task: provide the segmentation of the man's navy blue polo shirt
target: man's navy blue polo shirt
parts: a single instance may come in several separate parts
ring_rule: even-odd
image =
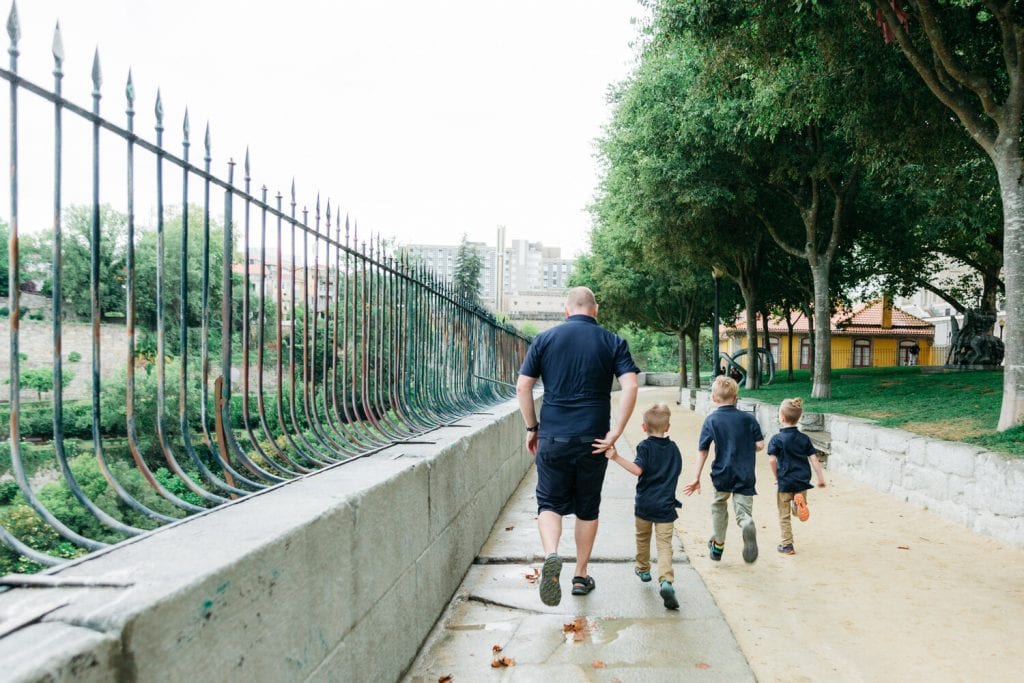
[[[569,316],[564,323],[538,334],[532,341],[519,374],[543,380],[544,396],[540,418],[540,435],[546,437],[604,437],[610,429],[610,395],[613,377],[639,371],[630,354],[627,342],[613,333],[599,326],[594,318],[582,314]]]

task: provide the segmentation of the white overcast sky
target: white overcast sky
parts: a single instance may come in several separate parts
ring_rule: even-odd
[[[137,94],[137,132],[151,140],[156,87],[163,93],[167,147],[178,151],[184,107],[189,107],[195,157],[201,156],[202,128],[210,121],[215,172],[223,176],[228,156],[240,160],[251,147],[253,184],[286,193],[294,175],[301,204],[314,202],[317,191],[357,219],[361,227],[404,242],[456,243],[464,231],[472,239],[493,244],[496,226],[506,225],[508,237],[543,241],[572,255],[585,248],[590,222],[586,209],[598,181],[593,145],[609,115],[607,88],[629,74],[637,28],[630,21],[644,12],[635,0],[293,0],[287,3],[233,0],[20,0],[18,8],[21,26],[19,73],[50,88],[52,29],[59,18],[66,52],[64,94],[74,102],[91,107],[90,63],[98,45],[103,73],[103,113],[115,122],[123,123],[125,77],[131,66]],[[36,163],[52,169],[52,153],[22,152],[22,170]],[[46,117],[23,114],[30,124],[51,126]],[[87,167],[79,162],[64,173],[83,175]]]

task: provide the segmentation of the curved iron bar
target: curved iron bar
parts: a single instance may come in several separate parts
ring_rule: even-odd
[[[202,437],[208,453],[221,467],[229,491],[238,495],[244,495],[237,486],[236,481],[255,490],[266,488],[267,484],[254,481],[233,467],[227,460],[219,445],[219,440],[210,434],[210,417],[208,411],[210,400],[209,390],[210,378],[210,354],[209,350],[210,320],[209,294],[210,288],[210,178],[204,178],[203,231],[201,287],[201,350],[202,376],[200,386],[200,420]],[[205,137],[204,170],[208,175],[212,164],[209,126],[207,124]]]
[[[52,93],[17,74],[19,30],[15,5],[8,24],[10,68],[0,70],[10,87],[11,211],[10,269],[11,431],[12,470],[30,505],[63,537],[89,550],[104,546],[62,525],[31,491],[21,452],[19,342],[18,95],[22,90],[54,105],[54,222],[53,427],[55,455],[68,486],[85,509],[114,531],[128,535],[144,531],[114,519],[78,486],[68,464],[63,423],[61,291],[65,290],[59,257],[63,248],[61,216],[62,129],[64,117],[73,116],[91,125],[93,178],[90,260],[90,311],[93,331],[92,444],[101,472],[121,502],[158,525],[177,518],[142,505],[115,477],[104,448],[100,407],[100,284],[101,223],[99,169],[99,134],[110,134],[127,145],[127,257],[124,283],[127,340],[125,425],[129,452],[141,477],[181,515],[195,512],[337,462],[359,458],[457,420],[462,415],[513,396],[497,377],[513,378],[527,342],[401,253],[393,256],[379,235],[360,242],[357,228],[341,239],[340,212],[333,215],[328,201],[324,227],[318,207],[313,226],[306,211],[298,220],[293,182],[290,215],[283,211],[281,194],[271,207],[265,186],[259,198],[253,197],[247,157],[244,189],[235,188],[232,161],[225,180],[212,174],[208,125],[202,169],[191,163],[188,114],[184,116],[180,157],[163,148],[162,99],[157,95],[156,142],[145,141],[134,133],[134,89],[129,71],[124,128],[101,117],[99,57],[94,60],[92,111],[70,103],[61,92],[63,54],[58,26],[54,40],[55,82]],[[201,498],[205,505],[194,505],[169,490],[148,466],[140,443],[136,418],[136,306],[135,151],[155,155],[156,246],[156,446],[179,484]],[[173,438],[166,408],[166,275],[173,266],[165,257],[163,174],[168,164],[182,171],[179,309],[176,322],[180,346],[177,436]],[[189,183],[198,178],[203,183],[202,268],[199,353],[202,366],[198,426],[190,416],[189,391],[196,388],[189,374],[190,311],[187,299],[193,282],[187,266],[194,222],[189,211]],[[220,371],[212,394],[214,410],[210,416],[211,305],[210,190],[214,185],[224,190]],[[233,262],[234,198],[245,201],[242,349],[241,415],[232,423]],[[277,220],[276,424],[267,419],[265,376],[268,216]],[[260,211],[259,312],[252,314],[252,209]],[[47,566],[63,561],[27,544],[0,525],[0,541],[31,560]],[[291,246],[291,298],[285,307],[282,222],[288,221]],[[257,343],[258,380],[254,389],[250,377],[253,343]],[[296,277],[300,268],[305,276],[301,301],[297,297]],[[302,231],[301,265],[296,248],[296,230]],[[249,407],[255,390],[259,427]],[[295,365],[302,344],[302,373]],[[285,351],[285,323],[291,323]]]
[[[298,472],[293,471],[282,465],[269,455],[262,446],[253,429],[250,411],[250,340],[251,336],[250,321],[251,317],[250,274],[250,256],[251,246],[250,223],[250,189],[251,185],[250,156],[247,148],[244,164],[244,233],[242,254],[243,258],[242,327],[241,335],[242,347],[242,419],[245,432],[252,447],[262,460],[273,466],[281,476],[288,478],[298,476]],[[263,300],[261,295],[260,307],[263,308]],[[267,438],[273,442],[268,433]],[[266,196],[265,188],[262,196]]]
[[[233,239],[232,235],[233,217],[233,197],[236,192],[233,185],[235,161],[231,160],[228,164],[228,185],[225,190],[224,213],[221,319],[221,373],[217,383],[215,393],[218,404],[216,414],[220,421],[216,426],[218,445],[224,460],[230,463],[230,456],[234,455],[250,473],[273,483],[281,483],[287,479],[271,473],[254,463],[238,442],[235,432],[230,426],[233,309],[233,288],[232,271]]]
[[[21,455],[21,441],[19,419],[20,408],[19,343],[20,304],[19,289],[19,253],[18,192],[17,176],[18,162],[17,132],[18,112],[17,84],[12,80],[10,90],[10,197],[11,207],[10,236],[8,248],[9,285],[10,383],[10,457],[14,478],[29,504],[41,518],[67,540],[89,549],[99,549],[107,545],[82,536],[67,527],[52,514],[35,495],[28,480]],[[11,42],[8,52],[10,56],[10,71],[16,74],[18,54],[17,44],[20,34],[16,12],[13,7],[8,24],[8,32]],[[49,565],[60,562],[46,554],[36,554],[36,561]],[[6,540],[14,537],[4,528],[0,540]],[[20,551],[25,545],[18,542],[16,550]]]
[[[157,349],[156,434],[159,447],[169,467],[188,489],[207,502],[216,504],[227,502],[226,498],[212,493],[195,483],[178,461],[169,444],[167,427],[165,423],[166,389],[166,340],[164,316],[165,258],[165,233],[163,189],[163,158],[159,152],[156,156],[156,278],[156,337]],[[155,108],[156,120],[155,130],[157,147],[162,150],[163,142],[163,110],[162,99],[158,90]],[[187,253],[181,265],[183,282],[187,269]],[[178,305],[187,308],[187,300],[181,300]],[[182,356],[187,355],[187,348],[181,348]],[[188,126],[186,118],[185,132],[187,137]],[[98,269],[94,274],[98,280]],[[94,206],[99,201],[95,197]]]
[[[179,427],[181,434],[183,448],[204,479],[224,493],[238,495],[244,495],[248,492],[238,488],[221,479],[208,468],[194,448],[192,441],[192,430],[189,424],[187,395],[189,383],[188,378],[188,319],[189,307],[188,303],[189,283],[188,265],[189,259],[189,215],[188,192],[189,174],[186,168],[182,170],[182,198],[180,259],[181,267],[179,287],[179,339],[180,351],[179,374]],[[183,158],[187,163],[189,154],[189,126],[188,113],[186,109],[183,126]],[[208,127],[205,143],[209,147]]]
[[[303,466],[290,456],[279,444],[273,434],[266,416],[264,381],[265,364],[266,290],[266,210],[261,208],[260,274],[259,278],[260,304],[258,319],[257,362],[259,370],[257,377],[257,390],[256,394],[258,415],[262,431],[266,438],[272,445],[279,458],[285,461],[289,467],[303,474],[313,471],[311,468]],[[267,187],[263,185],[261,195],[262,202],[267,203]],[[247,265],[249,259],[247,245],[246,252]],[[278,362],[280,359],[280,343],[278,349]],[[278,301],[281,293],[278,289]],[[281,390],[278,384],[278,393]],[[245,372],[248,373],[248,365]]]
[[[283,367],[284,359],[284,340],[283,329],[284,325],[283,284],[283,263],[282,250],[283,244],[282,217],[277,215],[277,241],[276,284],[277,289],[276,306],[276,341],[277,349],[276,380],[277,384],[276,407],[278,425],[291,447],[303,458],[309,461],[314,469],[328,463],[317,459],[298,443],[293,435],[294,421],[291,428],[287,425],[284,412],[284,397],[285,387]],[[291,311],[294,319],[294,257],[291,265],[292,277],[292,294],[290,300]],[[276,196],[277,209],[280,213],[283,197],[279,192]],[[294,337],[294,323],[290,327],[290,338]],[[291,189],[294,197],[294,181]],[[294,225],[292,231],[294,244]],[[290,415],[294,418],[294,409]],[[288,345],[292,346],[291,338]]]
[[[759,372],[763,375],[767,374],[767,379],[763,383],[769,385],[774,382],[775,374],[775,367],[774,358],[769,350],[762,348],[757,348]],[[748,373],[746,368],[737,361],[740,357],[747,355],[748,350],[744,348],[731,355],[724,351],[720,351],[720,360],[726,360],[726,374],[729,369],[734,369],[741,375],[741,379],[737,380],[741,385],[745,381]]]
[[[63,293],[62,280],[62,222],[61,218],[62,128],[62,109],[59,100],[55,104],[54,175],[54,226],[51,272],[52,285],[53,339],[53,362],[53,442],[55,453],[62,475],[75,499],[91,514],[106,527],[128,536],[139,535],[143,530],[117,520],[93,502],[82,490],[71,469],[65,451],[63,425],[62,308]],[[94,374],[93,394],[93,429],[94,449],[105,476],[112,480],[112,473],[104,466],[106,462],[99,434],[99,385]],[[54,61],[54,93],[60,97],[61,92],[63,49],[58,22],[55,32],[53,47]],[[94,209],[91,257],[93,273],[98,269],[98,209]],[[100,95],[100,72],[97,52],[93,72],[93,91],[94,111],[98,116]],[[94,162],[93,171],[94,195],[98,197],[98,129],[94,129]],[[98,321],[98,284],[92,291],[92,317]],[[94,367],[98,367],[98,336],[94,333]]]

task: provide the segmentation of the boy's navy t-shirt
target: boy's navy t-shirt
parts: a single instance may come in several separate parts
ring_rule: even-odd
[[[747,495],[756,495],[755,484],[755,464],[756,442],[763,440],[763,434],[757,421],[751,414],[739,410],[733,405],[721,405],[704,419],[699,439],[698,451],[706,451],[714,441],[716,451],[711,471],[712,482],[716,490]]]
[[[807,435],[799,431],[796,426],[782,428],[769,442],[767,450],[768,455],[777,456],[777,476],[779,492],[801,492],[811,488],[811,469],[809,457],[816,455],[817,450]]]
[[[682,506],[675,496],[678,481],[682,468],[681,454],[676,444],[666,437],[650,436],[637,445],[634,463],[643,470],[638,480],[635,502],[635,516],[645,520],[658,523],[675,521],[677,517],[676,509]]]
[[[631,357],[627,342],[613,333],[599,326],[594,318],[583,314],[566,317],[565,322],[538,334],[531,343],[520,371],[522,375],[542,379],[544,386],[544,398],[541,410],[539,437],[604,437],[610,428],[610,395],[613,377],[640,371]]]

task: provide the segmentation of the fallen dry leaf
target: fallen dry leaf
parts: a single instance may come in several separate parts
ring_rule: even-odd
[[[514,529],[514,526],[507,526],[509,527],[505,527],[505,531],[510,531]]]
[[[696,668],[701,669],[710,669],[711,665],[707,663],[703,662],[700,662],[695,665]]]
[[[514,659],[510,657],[502,657],[493,659],[491,665],[492,668],[501,668],[510,667],[515,665]]]
[[[498,644],[494,644],[492,647],[492,653],[497,653],[502,651],[503,650],[502,646]]]
[[[536,583],[540,577],[540,572],[538,568],[533,568],[531,573],[525,574],[524,577],[528,582],[532,583]]]
[[[902,545],[898,546],[898,549],[907,550],[911,549],[910,548],[910,547],[905,545]]]
[[[601,669],[606,668],[606,665],[604,661],[600,660],[593,660],[592,665],[593,668],[597,669]]]
[[[438,683],[452,683],[453,680],[452,675],[448,674],[450,675],[445,675],[441,677],[438,679]]]
[[[581,642],[586,638],[589,633],[590,629],[589,625],[585,617],[578,617],[572,622],[563,625],[563,633],[573,633],[573,639],[577,642]]]

